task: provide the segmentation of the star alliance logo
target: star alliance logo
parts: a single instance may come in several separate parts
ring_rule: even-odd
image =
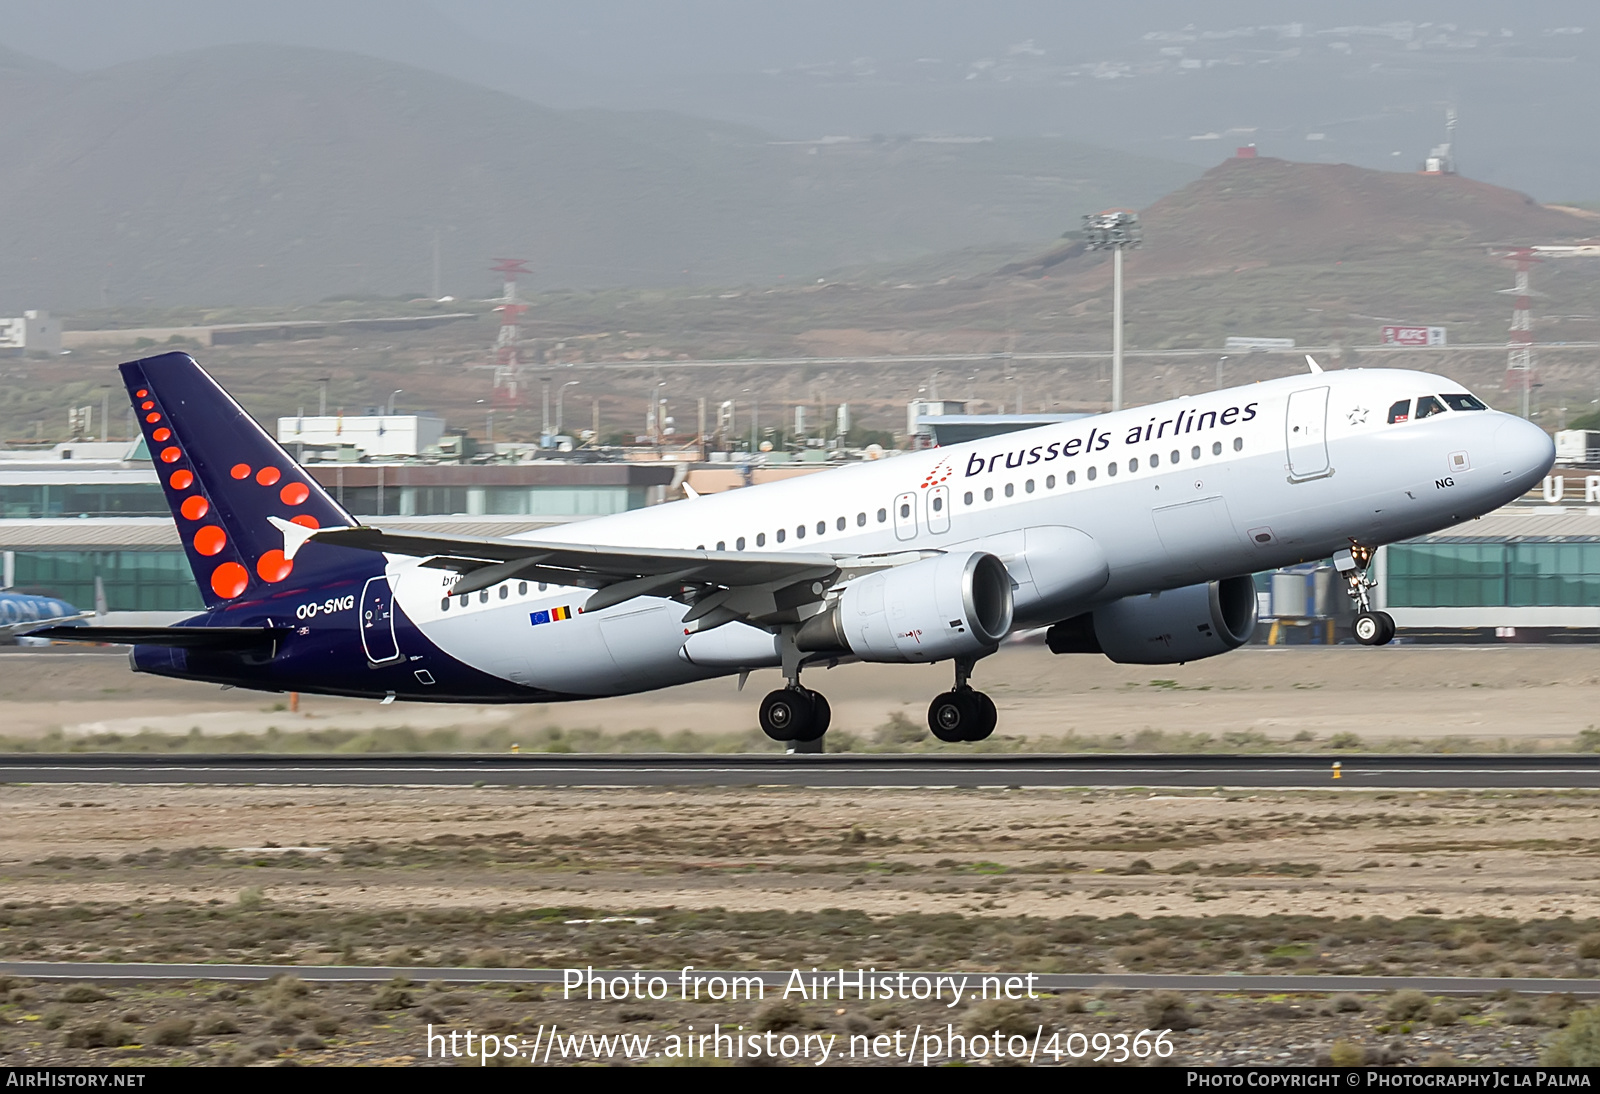
[[[1347,417],[1350,425],[1360,425],[1365,423],[1369,412],[1367,408],[1361,406],[1357,406],[1349,411]]]

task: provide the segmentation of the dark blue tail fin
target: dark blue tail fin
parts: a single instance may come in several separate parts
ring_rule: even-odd
[[[267,592],[308,561],[303,556],[292,562],[284,557],[284,534],[267,519],[274,516],[310,528],[347,527],[357,524],[189,355],[175,352],[120,365],[121,370],[195,577],[208,607]]]

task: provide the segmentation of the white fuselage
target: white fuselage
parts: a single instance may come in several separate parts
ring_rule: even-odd
[[[1122,597],[1323,558],[1354,542],[1372,546],[1438,530],[1494,509],[1525,491],[1547,471],[1552,450],[1548,435],[1518,418],[1488,410],[1451,410],[1423,420],[1388,421],[1390,409],[1399,400],[1466,392],[1445,377],[1407,371],[1353,370],[1299,375],[639,510],[534,533],[532,539],[624,547],[824,553],[842,557],[911,551],[984,550],[1006,561],[1016,585],[1016,627],[1044,626]],[[444,605],[452,574],[391,555],[388,570],[398,606],[445,653],[515,683],[572,698],[637,692],[738,671],[727,650],[748,649],[743,668],[778,664],[770,635],[736,622],[694,638],[698,643],[720,633],[716,664],[695,664],[679,601],[647,596],[591,614],[578,611],[591,591],[514,581]],[[1072,602],[1053,594],[1049,550],[1058,528],[1090,536],[1109,564],[1109,578],[1092,596]]]

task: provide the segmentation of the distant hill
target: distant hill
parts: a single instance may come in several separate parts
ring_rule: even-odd
[[[1426,250],[1467,248],[1477,253],[1487,244],[1530,244],[1588,238],[1600,230],[1594,218],[1539,204],[1526,195],[1463,177],[1377,171],[1345,165],[1308,164],[1263,157],[1230,159],[1141,211],[1145,245],[1129,257],[1129,271],[1142,278],[1200,275],[1266,266],[1367,260],[1383,256],[1403,258]],[[1011,264],[999,272],[1012,274],[1067,273],[1077,265],[1098,264],[1102,256],[1086,254],[1079,243],[1064,242],[1037,256]]]
[[[0,52],[0,148],[0,315],[20,308],[308,302],[339,294],[425,293],[430,289],[435,233],[441,244],[444,292],[484,296],[496,283],[485,267],[494,256],[526,257],[535,271],[533,287],[716,284],[803,279],[836,267],[892,262],[983,244],[1054,237],[1085,213],[1114,202],[1141,205],[1193,177],[1193,168],[1051,139],[950,143],[891,138],[847,142],[779,143],[760,131],[670,114],[548,110],[494,91],[369,57],[289,47],[231,45],[79,75]]]

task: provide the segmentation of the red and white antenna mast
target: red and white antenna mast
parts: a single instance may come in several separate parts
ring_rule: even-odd
[[[1504,388],[1519,395],[1522,417],[1530,418],[1531,389],[1536,382],[1534,344],[1531,315],[1531,298],[1535,295],[1530,288],[1530,272],[1533,264],[1539,260],[1533,247],[1522,246],[1497,249],[1492,253],[1515,264],[1515,287],[1497,291],[1514,297],[1514,305],[1508,337],[1508,357]]]
[[[501,313],[501,322],[495,347],[494,385],[493,398],[497,403],[514,404],[519,401],[518,374],[520,363],[518,355],[518,343],[520,339],[519,316],[529,308],[517,300],[517,275],[529,273],[525,260],[497,259],[492,269],[502,274],[504,281],[503,302],[495,309]]]

